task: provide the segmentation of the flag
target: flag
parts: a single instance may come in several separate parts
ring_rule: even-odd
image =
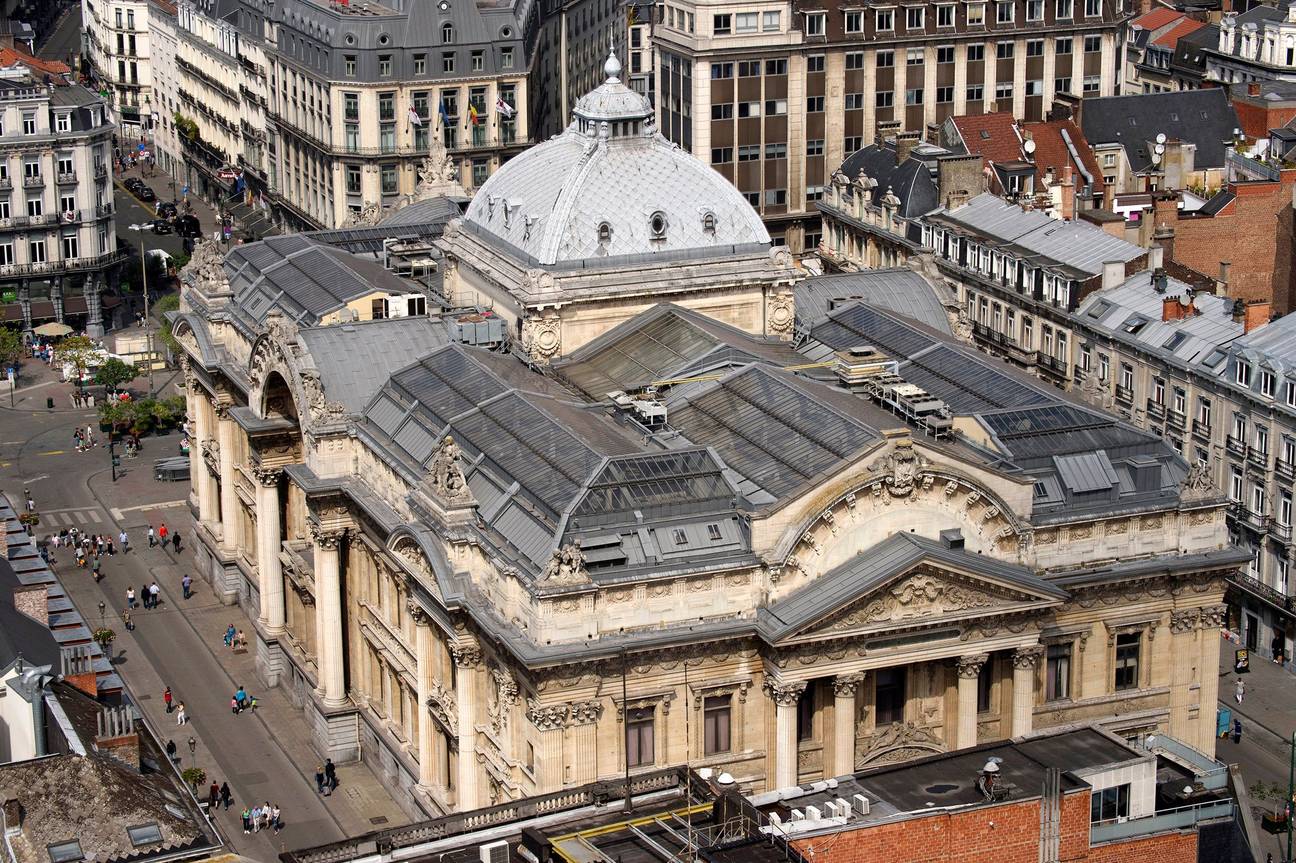
[[[479,116],[476,107],[470,103],[469,108],[469,117],[470,125],[476,125],[479,120]]]
[[[446,125],[450,124],[449,116],[443,101],[440,101],[438,105],[438,110],[441,121]]]
[[[516,110],[500,97],[497,97],[495,107],[497,114],[502,114],[508,118],[512,118]]]
[[[410,124],[416,127],[423,127],[423,121],[414,107],[410,106],[408,114]]]

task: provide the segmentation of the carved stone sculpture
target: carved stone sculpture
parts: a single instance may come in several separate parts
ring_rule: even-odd
[[[1044,653],[1044,649],[1042,645],[1032,645],[1017,649],[1012,656],[1012,661],[1014,668],[1025,669],[1033,669],[1037,667]]]
[[[517,701],[519,689],[516,682],[509,673],[499,668],[491,669],[491,678],[493,689],[488,707],[488,714],[491,726],[495,733],[499,734],[507,725],[509,713]]]
[[[376,202],[370,202],[364,204],[360,210],[351,212],[344,223],[344,227],[369,227],[377,225],[382,219],[384,215],[384,210],[381,204]]]
[[[472,496],[460,465],[461,450],[452,436],[448,435],[441,441],[430,468],[429,483],[433,491],[445,501],[454,502],[470,500]]]
[[[561,322],[557,316],[541,317],[532,316],[524,319],[521,339],[523,348],[533,361],[546,363],[558,354],[561,347]]]
[[[191,276],[193,284],[203,293],[218,293],[228,290],[228,282],[223,264],[223,253],[215,240],[199,239],[188,264],[185,268],[185,273]]]
[[[974,679],[979,677],[982,668],[988,659],[988,654],[981,653],[962,656],[957,659],[956,666],[958,677],[966,679]]]
[[[550,559],[537,584],[543,587],[567,586],[589,584],[591,580],[585,567],[585,557],[581,549],[580,542],[578,538],[571,543],[554,550]]]
[[[896,497],[910,496],[916,491],[918,475],[930,466],[926,459],[919,455],[914,448],[912,440],[903,438],[896,441],[891,451],[886,455],[870,465],[870,471],[884,475],[884,483],[891,494]]]
[[[787,707],[796,705],[807,684],[805,680],[780,682],[772,679],[766,679],[763,686],[765,694],[779,706]]]
[[[789,291],[781,291],[775,294],[768,295],[766,302],[766,319],[769,332],[774,335],[784,336],[791,334],[795,320],[794,301],[793,294]]]
[[[1180,486],[1180,498],[1184,501],[1195,501],[1209,499],[1217,495],[1217,491],[1208,466],[1196,461],[1190,468]]]

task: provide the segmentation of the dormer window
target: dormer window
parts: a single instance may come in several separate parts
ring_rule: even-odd
[[[1243,386],[1249,387],[1251,382],[1251,368],[1249,363],[1239,361],[1236,366],[1236,383]]]
[[[714,213],[708,212],[704,214],[702,222],[704,233],[710,236],[715,234],[716,228],[716,218]]]
[[[453,24],[447,22],[442,25],[441,34],[442,44],[453,44],[455,37],[454,27]]]
[[[597,235],[598,243],[603,246],[610,244],[612,233],[612,228],[610,224],[606,222],[600,222],[597,228]]]
[[[666,233],[668,225],[665,213],[658,211],[652,214],[649,221],[650,235],[653,240],[662,241],[666,240]]]

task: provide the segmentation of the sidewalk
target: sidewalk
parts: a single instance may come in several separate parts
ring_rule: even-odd
[[[160,201],[174,201],[178,205],[187,198],[200,222],[207,238],[220,227],[219,210],[192,190],[188,196],[183,193],[184,179],[174,177],[157,165],[151,166],[147,175],[141,165],[122,171],[118,163],[113,177],[119,185],[129,177],[138,177],[154,191]],[[249,232],[258,238],[278,232],[263,214],[239,201],[230,200],[221,203],[221,209],[234,217],[234,236],[238,237],[244,232]],[[129,194],[122,189],[121,194]],[[174,179],[174,198],[172,187]]]
[[[192,523],[185,501],[189,485],[155,483],[147,467],[174,439],[160,438],[144,458],[124,462],[126,477],[112,486],[105,471],[86,476],[86,486],[111,518],[113,532],[125,527],[131,538],[132,552],[107,559],[101,584],[70,564],[67,552],[60,553],[56,569],[68,593],[84,613],[93,616],[99,601],[104,601],[120,635],[114,644],[116,668],[139,699],[137,705],[166,739],[174,739],[184,768],[193,762],[207,773],[208,783],[229,781],[236,805],[215,815],[238,853],[269,862],[286,849],[332,841],[409,820],[385,788],[364,763],[338,765],[339,788],[328,798],[316,792],[313,774],[321,761],[312,748],[310,727],[282,689],[264,690],[257,684],[254,653],[225,649],[221,636],[229,623],[250,633],[252,626],[239,607],[222,605],[205,583],[195,579],[191,599],[183,599],[180,581],[191,558],[187,544],[181,553],[146,546],[147,526],[165,522],[172,534],[190,537]],[[242,834],[239,818],[241,808],[269,801],[281,807],[285,828],[282,833]],[[141,587],[156,578],[162,597],[158,610],[133,610],[134,632],[126,632],[121,624],[127,586]],[[234,715],[228,706],[232,691],[244,684],[258,699],[258,712]],[[167,714],[160,694],[169,684],[177,704],[185,701],[190,723],[177,727],[175,714]],[[191,757],[187,741],[193,736],[196,750]]]
[[[1237,675],[1233,670],[1235,644],[1221,638],[1219,697],[1221,705],[1229,708],[1243,720],[1244,728],[1263,729],[1286,745],[1296,729],[1296,679],[1284,669],[1254,652],[1250,653],[1249,674]],[[1244,702],[1239,705],[1235,699],[1235,682],[1240,676],[1245,682]]]

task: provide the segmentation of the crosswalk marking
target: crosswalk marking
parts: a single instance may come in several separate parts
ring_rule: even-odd
[[[58,527],[93,524],[101,524],[105,521],[98,508],[87,508],[85,509],[73,509],[53,511],[48,511],[41,513],[42,522],[52,527]]]

